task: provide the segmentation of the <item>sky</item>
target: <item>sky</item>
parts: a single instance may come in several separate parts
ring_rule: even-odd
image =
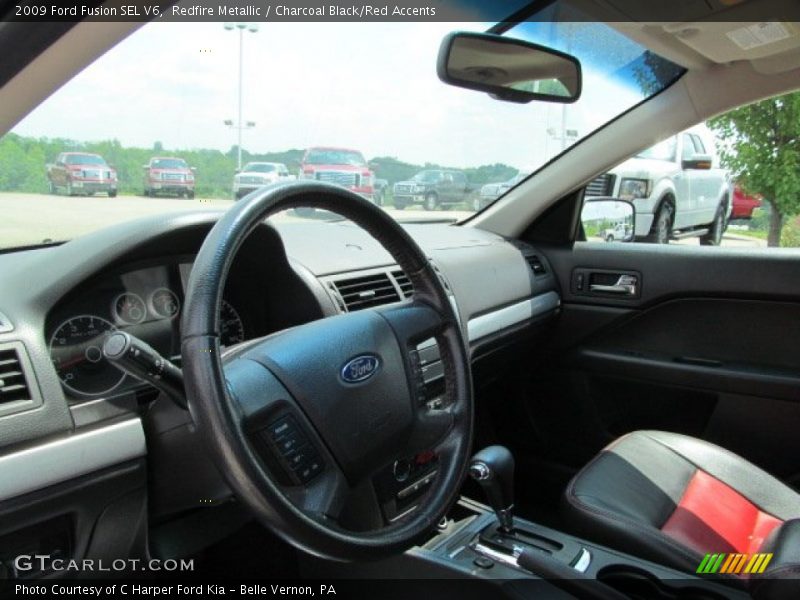
[[[539,102],[523,105],[497,101],[484,94],[445,85],[437,78],[434,64],[443,35],[458,29],[486,30],[485,23],[273,23],[260,23],[257,33],[243,32],[243,121],[255,121],[256,127],[243,133],[243,148],[255,153],[323,145],[357,148],[367,157],[390,156],[413,163],[429,162],[464,167],[501,162],[529,171],[561,151],[560,128],[577,129],[581,137],[636,102],[640,97],[584,64],[584,95],[578,103],[566,107]],[[159,140],[167,150],[210,148],[226,151],[236,144],[236,132],[226,127],[225,119],[237,120],[239,47],[239,30],[226,31],[222,23],[151,23],[141,28],[65,85],[13,129],[16,134],[91,141],[117,139],[126,146],[151,147]]]

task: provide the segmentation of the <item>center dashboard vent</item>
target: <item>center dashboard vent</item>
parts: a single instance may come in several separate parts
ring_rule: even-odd
[[[16,348],[12,347],[10,348],[0,349],[0,409],[14,404],[28,402],[33,400],[30,388],[25,373],[21,358]]]
[[[333,286],[340,297],[347,312],[378,306],[398,301],[401,299],[396,286],[389,276],[388,272],[379,272],[373,274],[357,277],[340,279],[333,281]]]
[[[404,298],[410,298],[413,294],[414,289],[412,283],[407,275],[401,270],[398,270],[391,273],[402,293]]]

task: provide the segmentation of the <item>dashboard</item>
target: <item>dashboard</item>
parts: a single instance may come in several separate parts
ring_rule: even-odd
[[[165,523],[166,538],[173,539],[168,523],[193,511],[230,503],[230,488],[208,460],[190,414],[142,381],[124,374],[103,358],[102,343],[110,331],[123,330],[143,340],[163,356],[180,365],[181,323],[193,261],[220,212],[209,211],[152,217],[99,230],[62,245],[0,255],[0,387],[14,388],[12,402],[0,402],[0,506],[36,491],[83,480],[88,500],[76,499],[84,511],[89,500],[98,513],[85,521],[92,524],[117,496],[117,486],[127,481],[136,494],[145,494],[150,524]],[[317,319],[412,298],[414,288],[386,249],[351,222],[300,221],[266,222],[254,229],[240,248],[228,274],[220,312],[220,342],[227,347],[280,332]],[[409,224],[404,227],[427,254],[449,294],[474,361],[514,341],[522,331],[549,323],[561,307],[557,280],[544,256],[531,246],[476,229],[439,224]],[[380,510],[370,516],[374,525],[399,519],[420,505],[437,471],[437,455],[425,452],[414,457],[400,457],[373,475],[373,489]],[[416,399],[434,409],[441,407],[444,376],[435,340],[425,340],[416,350],[422,377]],[[116,483],[103,494],[98,489],[111,469]],[[92,527],[70,532],[73,539],[92,539]],[[30,504],[35,521],[50,510]],[[364,524],[364,510],[355,510],[352,522]],[[160,539],[157,530],[151,530],[151,541]],[[7,363],[10,377],[1,371]]]
[[[180,363],[180,318],[186,293],[186,286],[192,266],[191,255],[149,265],[127,266],[117,272],[106,273],[80,288],[66,302],[62,302],[49,316],[46,334],[50,356],[66,393],[72,398],[108,397],[144,385],[139,381],[127,376],[103,358],[102,345],[105,338],[111,331],[124,330],[143,340],[173,362]],[[265,330],[258,316],[246,311],[241,303],[228,297],[242,295],[234,291],[240,281],[235,277],[223,298],[220,315],[220,334],[222,347],[242,342]]]

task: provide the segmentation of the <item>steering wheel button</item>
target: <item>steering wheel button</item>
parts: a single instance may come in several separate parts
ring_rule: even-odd
[[[302,483],[307,483],[322,471],[323,467],[323,464],[321,460],[317,458],[297,469],[295,473]]]
[[[289,463],[292,469],[295,469],[312,460],[317,458],[317,453],[310,445],[306,445],[293,452],[284,455]]]
[[[293,419],[291,417],[287,416],[269,424],[267,428],[269,434],[272,439],[275,440],[279,439],[296,431],[296,426]]]
[[[276,446],[279,452],[285,456],[307,443],[306,437],[299,431],[293,431],[293,432],[282,437],[275,441]]]

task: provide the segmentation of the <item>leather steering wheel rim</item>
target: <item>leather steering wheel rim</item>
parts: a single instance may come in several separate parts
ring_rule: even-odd
[[[371,560],[405,551],[431,530],[456,500],[466,471],[472,441],[473,401],[469,359],[462,332],[446,290],[426,256],[409,234],[381,209],[344,188],[317,182],[288,182],[273,185],[252,193],[232,206],[210,230],[196,258],[188,283],[182,322],[182,358],[189,409],[198,430],[219,469],[237,497],[253,512],[257,519],[294,546],[315,555],[336,560]],[[449,424],[438,429],[435,448],[439,458],[436,478],[419,508],[410,515],[382,528],[366,531],[345,530],[324,514],[316,514],[297,506],[275,474],[254,449],[242,419],[242,397],[235,397],[220,352],[219,318],[223,289],[234,257],[249,233],[272,214],[300,206],[332,211],[362,227],[388,251],[411,280],[414,288],[413,304],[378,314],[397,332],[403,327],[402,310],[436,314],[441,320],[433,334],[438,344],[444,369],[446,416],[432,415]],[[334,318],[344,326],[358,312]],[[419,413],[420,423],[433,417]]]

